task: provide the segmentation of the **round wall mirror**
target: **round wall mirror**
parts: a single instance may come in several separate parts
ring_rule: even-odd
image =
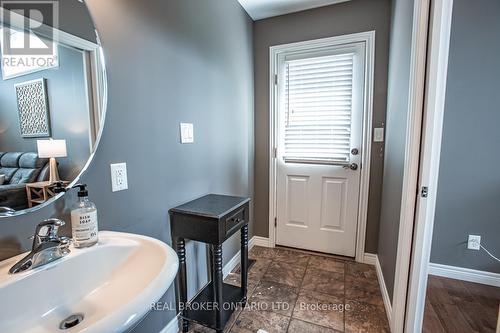
[[[76,0],[59,1],[3,1],[1,5],[0,45],[1,50],[0,107],[0,217],[24,214],[45,206],[63,194],[60,189],[74,185],[90,164],[99,141],[104,124],[107,88],[103,54],[93,22],[84,3]]]

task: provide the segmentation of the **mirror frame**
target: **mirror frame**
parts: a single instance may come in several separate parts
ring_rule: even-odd
[[[59,43],[89,52],[90,63],[84,60],[86,68],[93,65],[96,70],[96,82],[92,82],[92,87],[96,84],[97,88],[91,88],[98,94],[97,100],[100,105],[96,105],[100,108],[100,114],[99,129],[95,136],[95,142],[87,161],[78,174],[65,188],[70,188],[78,183],[90,166],[94,158],[102,136],[105,124],[107,110],[108,92],[108,82],[104,52],[99,35],[94,23],[94,28],[97,44],[63,31],[43,24],[40,28],[41,34],[49,36],[55,34]],[[11,213],[0,213],[0,219],[14,217],[28,214],[37,211],[54,203],[65,195],[67,192],[62,192],[51,198],[45,202],[34,207],[28,208]],[[24,22],[34,21],[33,20],[11,12],[11,17],[16,18],[10,22],[9,27],[20,28],[25,27]],[[7,11],[0,7],[0,12]],[[90,129],[91,133],[94,130]]]

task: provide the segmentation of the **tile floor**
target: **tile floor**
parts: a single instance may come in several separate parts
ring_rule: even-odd
[[[389,332],[387,318],[374,267],[337,258],[283,248],[270,249],[256,246],[249,252],[249,258],[256,261],[249,268],[248,296],[249,304],[245,309],[236,311],[226,326],[225,332],[236,333],[245,333],[256,332],[260,329],[270,333],[276,332],[303,333],[370,332],[368,333]],[[224,279],[226,283],[239,286],[240,277],[238,267]],[[189,332],[196,333],[214,332],[207,328],[191,324]]]

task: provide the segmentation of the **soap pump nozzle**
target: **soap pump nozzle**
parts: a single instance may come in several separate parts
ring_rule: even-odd
[[[64,187],[64,183],[61,181],[56,181],[52,186],[54,193],[59,194],[67,191],[67,188]]]
[[[78,197],[87,197],[88,195],[87,185],[85,184],[77,184],[72,187],[74,188],[79,188],[78,193]]]

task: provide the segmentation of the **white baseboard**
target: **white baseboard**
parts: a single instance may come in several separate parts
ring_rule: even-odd
[[[172,319],[159,333],[178,333],[179,331],[179,315],[178,315]]]
[[[363,257],[363,263],[371,265],[376,266],[377,259],[377,255],[375,254],[369,253],[365,253]]]
[[[364,263],[367,264],[374,265],[376,269],[377,275],[378,280],[386,312],[389,324],[391,325],[391,331],[392,329],[392,305],[387,289],[378,257],[376,254],[366,253],[364,255]]]
[[[254,243],[253,245],[257,246],[266,247],[271,247],[270,243],[269,238],[257,236],[255,236],[251,239],[255,242]]]
[[[225,278],[240,262],[241,256],[240,258],[241,253],[239,250],[223,267],[223,277]],[[261,246],[263,245],[259,245],[264,242],[262,240],[267,238],[259,237],[260,236],[255,236],[250,239],[248,246],[248,249],[250,250],[256,245]]]
[[[376,270],[383,299],[386,312],[391,329],[392,331],[392,305],[385,282],[384,276],[383,275],[381,266],[377,255],[376,258]]]
[[[226,278],[227,276],[240,262],[241,256],[240,258],[241,252],[242,251],[238,251],[223,267],[223,277]],[[252,245],[252,241],[250,241],[249,244],[249,250],[250,250]]]
[[[238,251],[223,267],[223,277],[226,278],[231,271],[240,263],[240,251]]]
[[[460,280],[494,286],[500,287],[500,274],[458,267],[432,263],[429,263],[428,270],[428,274],[444,277]]]

